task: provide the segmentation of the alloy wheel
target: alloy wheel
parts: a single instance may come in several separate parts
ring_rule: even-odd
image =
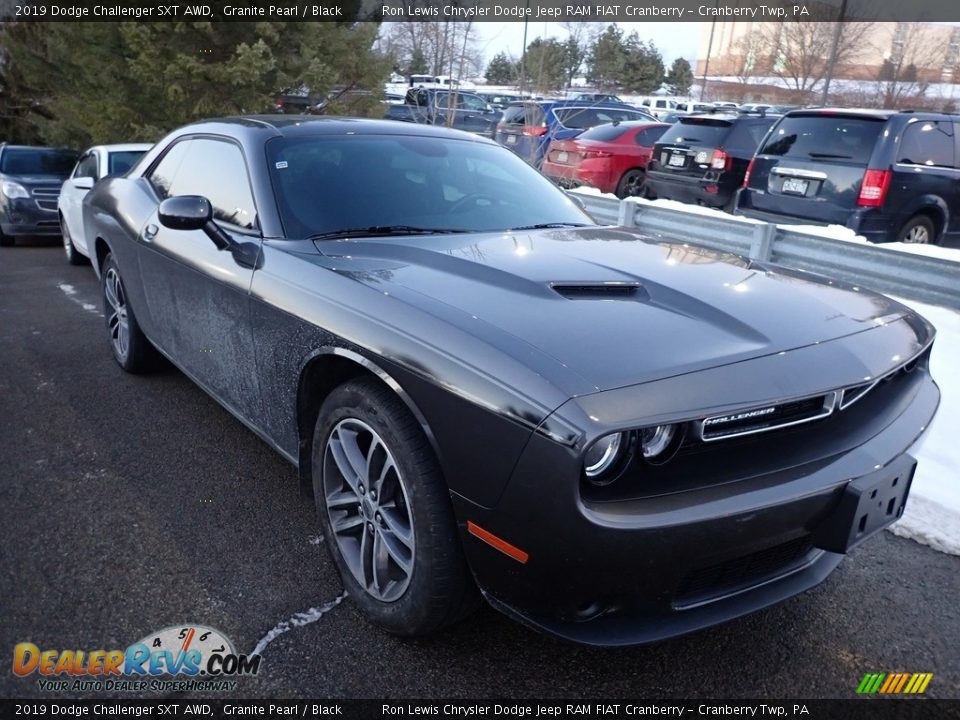
[[[916,225],[909,230],[904,237],[904,243],[928,244],[930,241],[930,235],[927,228],[922,225]]]
[[[367,424],[355,418],[347,418],[339,422],[330,433],[325,445],[323,463],[323,491],[330,527],[341,556],[355,579],[372,597],[383,602],[393,602],[401,597],[409,585],[414,569],[415,538],[408,494],[403,476],[390,450],[382,438]]]
[[[129,349],[129,329],[128,312],[124,290],[119,274],[112,266],[106,272],[104,276],[104,294],[108,307],[108,316],[107,321],[112,346],[119,359],[126,359]]]

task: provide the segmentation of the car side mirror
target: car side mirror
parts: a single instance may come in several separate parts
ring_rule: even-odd
[[[202,196],[189,195],[166,198],[161,203],[158,210],[158,218],[161,224],[169,229],[185,231],[196,230],[201,230],[206,234],[219,250],[223,250],[234,247],[235,243],[232,239],[213,219],[212,207],[208,199]]]
[[[160,223],[168,228],[176,230],[202,230],[206,224],[212,221],[212,207],[208,199],[201,196],[177,196],[164,199],[159,206],[158,215]]]
[[[94,182],[93,178],[89,177],[79,177],[74,179],[73,184],[74,187],[79,190],[89,190],[93,188]]]

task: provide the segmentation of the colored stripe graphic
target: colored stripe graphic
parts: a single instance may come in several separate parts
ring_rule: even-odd
[[[933,673],[866,673],[855,691],[859,694],[923,694],[933,677]]]

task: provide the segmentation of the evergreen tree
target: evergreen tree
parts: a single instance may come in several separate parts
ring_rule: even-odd
[[[588,60],[588,79],[599,87],[605,89],[620,86],[626,61],[627,49],[624,42],[622,29],[612,23],[597,39],[589,53]]]
[[[526,72],[529,83],[537,92],[546,93],[558,90],[563,88],[566,82],[566,71],[565,67],[566,53],[565,43],[553,38],[546,39],[538,38],[528,45],[526,56]]]
[[[322,98],[333,89],[380,88],[390,71],[390,59],[372,51],[377,29],[375,23],[185,23],[38,23],[34,36],[22,32],[14,22],[0,28],[0,45],[7,50],[10,66],[45,115],[35,112],[37,133],[46,142],[76,146],[156,139],[175,127],[205,117],[272,111],[278,93],[308,89],[312,97]],[[378,92],[366,98],[366,106],[350,108],[355,113],[378,111]]]
[[[666,83],[671,86],[674,94],[684,96],[688,94],[693,83],[694,78],[693,71],[690,64],[686,59],[681,57],[674,60],[666,77]]]
[[[415,48],[412,52],[408,68],[407,75],[420,74],[427,74],[429,71],[429,67],[425,56],[423,52],[420,48]]]
[[[516,79],[516,66],[508,58],[505,53],[501,52],[492,58],[487,68],[485,75],[487,82],[493,85],[505,85],[513,83]]]
[[[663,81],[665,71],[661,55],[652,42],[642,42],[635,33],[631,33],[624,43],[626,50],[622,79],[622,86],[631,93],[648,94],[658,89]]]

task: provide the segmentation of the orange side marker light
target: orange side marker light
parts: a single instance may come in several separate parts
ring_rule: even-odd
[[[486,530],[473,523],[472,521],[467,521],[467,528],[469,533],[522,564],[526,564],[529,558],[529,554]]]

